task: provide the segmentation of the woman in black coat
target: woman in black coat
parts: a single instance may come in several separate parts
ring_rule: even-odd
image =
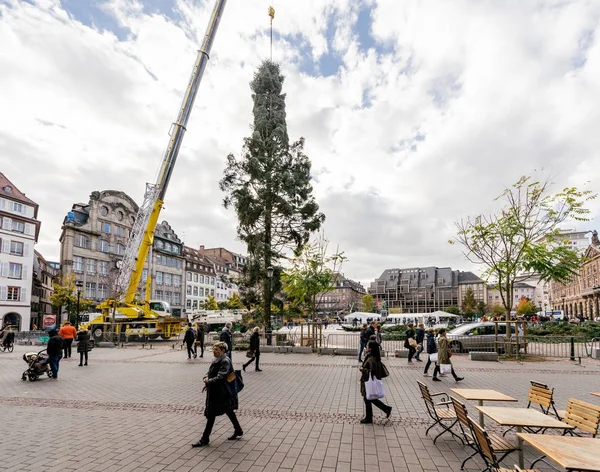
[[[367,354],[362,365],[359,369],[362,373],[361,380],[361,391],[365,404],[366,416],[359,422],[363,424],[371,424],[373,420],[373,405],[377,406],[380,409],[386,414],[386,418],[389,418],[393,407],[387,405],[378,399],[372,400],[367,400],[365,383],[373,376],[378,379],[381,379],[384,375],[384,368],[382,365],[381,360],[380,345],[375,341],[370,341],[367,345]]]
[[[260,348],[260,343],[259,334],[260,328],[256,326],[253,330],[253,333],[250,338],[250,345],[249,349],[253,355],[247,363],[243,364],[243,370],[245,371],[248,366],[255,360],[255,369],[258,373],[263,370],[259,368]]]
[[[75,339],[78,343],[77,347],[77,351],[80,356],[80,361],[79,366],[85,365],[86,367],[88,364],[88,353],[91,349],[92,340],[90,340],[90,336],[89,332],[85,329],[81,328],[78,332]],[[84,359],[86,363],[82,364]]]
[[[227,353],[228,347],[225,343],[219,342],[213,346],[213,352],[214,358],[204,379],[204,387],[202,391],[207,393],[204,413],[207,419],[207,421],[204,432],[200,440],[192,445],[192,447],[200,447],[208,445],[211,432],[217,416],[226,414],[234,426],[234,434],[227,439],[232,440],[237,439],[243,435],[243,431],[234,412],[234,398],[227,387],[226,383],[228,374],[233,372],[232,366]]]
[[[412,364],[412,359],[416,352],[416,347],[410,345],[409,339],[413,339],[414,341],[415,335],[414,327],[413,323],[409,323],[407,331],[405,333],[406,338],[404,343],[404,347],[408,349],[408,362]]]

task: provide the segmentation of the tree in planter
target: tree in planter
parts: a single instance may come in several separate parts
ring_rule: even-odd
[[[207,310],[218,310],[219,308],[218,304],[214,296],[213,295],[209,295],[207,299],[202,302],[201,303],[201,307]]]
[[[77,309],[77,303],[78,299],[77,292],[77,288],[75,284],[75,274],[68,274],[60,279],[59,283],[53,283],[53,292],[51,296],[51,304],[58,309],[61,314],[63,307],[67,313],[69,321],[75,326],[76,325]],[[86,312],[95,305],[95,302],[84,297],[85,293],[84,291],[80,293],[79,306],[79,312]],[[60,323],[57,320],[57,325]]]
[[[226,209],[233,205],[238,218],[238,237],[246,243],[250,262],[245,275],[247,287],[255,287],[254,283],[262,283],[264,304],[268,312],[265,317],[266,329],[270,330],[270,307],[274,284],[278,283],[278,267],[287,250],[293,250],[297,255],[309,240],[311,233],[319,230],[325,218],[313,197],[310,172],[311,162],[304,152],[304,138],[290,145],[286,123],[285,96],[282,92],[284,78],[281,74],[279,65],[268,60],[261,64],[251,83],[254,121],[251,136],[245,139],[241,158],[237,160],[233,153],[229,155],[220,188],[227,194],[223,202]],[[275,269],[273,280],[267,277],[267,270],[270,266]]]
[[[371,294],[367,294],[362,297],[361,301],[362,305],[362,311],[368,313],[369,313],[373,312],[374,308],[375,308],[374,299],[372,295]]]
[[[477,301],[475,298],[473,290],[468,287],[463,298],[461,308],[464,315],[470,319],[477,311]]]
[[[457,238],[451,244],[458,242],[464,247],[464,254],[469,261],[485,266],[483,277],[487,279],[491,278],[495,280],[495,288],[499,290],[506,317],[510,317],[514,296],[514,286],[517,275],[523,272],[534,272],[540,274],[540,279],[545,281],[566,282],[576,274],[582,263],[582,258],[576,249],[572,249],[560,235],[559,225],[568,220],[587,221],[589,212],[584,206],[590,200],[598,196],[588,191],[580,191],[574,187],[568,187],[554,194],[550,192],[551,182],[547,180],[542,182],[536,181],[529,177],[522,177],[511,187],[506,189],[496,200],[503,200],[505,205],[497,214],[488,216],[482,215],[455,223],[458,231]]]
[[[335,254],[327,256],[328,241],[322,235],[312,243],[304,246],[300,255],[294,258],[290,267],[284,270],[281,276],[284,291],[293,306],[304,308],[310,317],[314,317],[316,313],[318,304],[323,297],[334,288],[335,284],[339,279],[341,267],[346,258],[339,250]]]
[[[538,308],[531,300],[526,297],[521,297],[517,305],[516,310],[519,315],[532,315],[537,313]]]

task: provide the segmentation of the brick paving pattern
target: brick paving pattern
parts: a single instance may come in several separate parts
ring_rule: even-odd
[[[263,372],[258,374],[250,369],[244,375],[246,387],[240,395],[239,418],[246,435],[239,441],[227,441],[232,426],[225,417],[218,418],[208,448],[192,449],[189,445],[200,437],[205,422],[203,414],[204,396],[201,392],[201,378],[206,372],[210,358],[188,361],[184,352],[162,343],[151,350],[133,346],[122,349],[97,349],[90,353],[89,367],[78,367],[76,358],[61,361],[60,380],[20,381],[25,365],[20,356],[33,347],[16,346],[14,354],[0,353],[0,422],[3,432],[0,436],[0,470],[21,471],[241,471],[408,471],[455,472],[469,452],[452,437],[442,436],[435,445],[424,433],[429,422],[416,385],[416,380],[423,380],[435,391],[448,391],[457,384],[449,377],[435,384],[422,376],[423,363],[408,365],[405,359],[386,358],[391,375],[386,381],[386,402],[394,407],[389,421],[375,408],[375,425],[360,425],[365,408],[359,392],[357,362],[351,358],[293,354],[262,354]],[[581,366],[565,361],[533,363],[481,363],[468,361],[465,356],[456,356],[455,369],[466,378],[459,386],[466,388],[492,388],[517,398],[520,403],[505,406],[525,406],[530,379],[546,382],[555,388],[555,396],[559,409],[571,397],[594,403],[598,400],[588,394],[600,385],[600,363],[585,358]],[[481,460],[467,463],[467,471],[482,471]],[[526,466],[537,456],[530,448],[525,448]],[[233,357],[237,369],[246,358],[237,351]],[[508,467],[517,462],[517,455],[512,453],[503,463]],[[471,414],[475,413],[474,404],[468,404]],[[553,470],[542,464],[542,471]]]

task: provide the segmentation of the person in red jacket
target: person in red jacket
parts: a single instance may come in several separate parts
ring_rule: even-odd
[[[67,320],[61,328],[58,334],[63,340],[63,344],[64,358],[71,358],[71,350],[72,352],[71,346],[73,341],[77,335],[77,330],[72,326],[68,320]]]

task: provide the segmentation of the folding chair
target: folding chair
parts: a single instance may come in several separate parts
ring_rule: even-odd
[[[527,408],[531,408],[532,404],[537,404],[542,412],[547,415],[554,413],[553,414],[560,420],[562,416],[556,409],[553,397],[554,388],[550,389],[548,385],[535,381],[530,381],[531,385],[528,395],[528,401]],[[547,428],[528,428],[522,428],[528,432],[537,434],[538,433],[543,433]],[[502,434],[505,435],[515,427],[511,427]]]
[[[430,417],[434,422],[429,427],[426,432],[426,436],[434,426],[438,425],[442,428],[442,432],[437,435],[433,441],[434,444],[439,437],[445,433],[448,432],[464,444],[464,440],[450,429],[458,423],[458,419],[454,410],[449,408],[452,403],[443,392],[430,394],[428,387],[420,381],[417,381],[421,392],[422,397],[425,403],[426,409]],[[432,398],[438,396],[442,396],[439,403],[435,403]],[[450,423],[449,425],[445,423]]]
[[[464,404],[453,397],[451,399],[458,419],[460,428],[466,444],[475,451],[465,459],[461,465],[460,469],[463,470],[465,465],[468,461],[479,453],[479,449],[471,431],[469,423],[470,419],[467,414],[467,410]],[[506,440],[502,436],[495,434],[488,434],[488,437],[495,453],[502,454],[499,461],[503,460],[510,453],[518,450],[518,447],[514,444]]]
[[[532,469],[524,470],[515,465],[513,469],[501,468],[495,454],[496,452],[493,447],[489,436],[487,432],[469,418],[469,426],[474,440],[476,444],[481,457],[482,457],[486,467],[482,472],[541,472],[541,471]]]

